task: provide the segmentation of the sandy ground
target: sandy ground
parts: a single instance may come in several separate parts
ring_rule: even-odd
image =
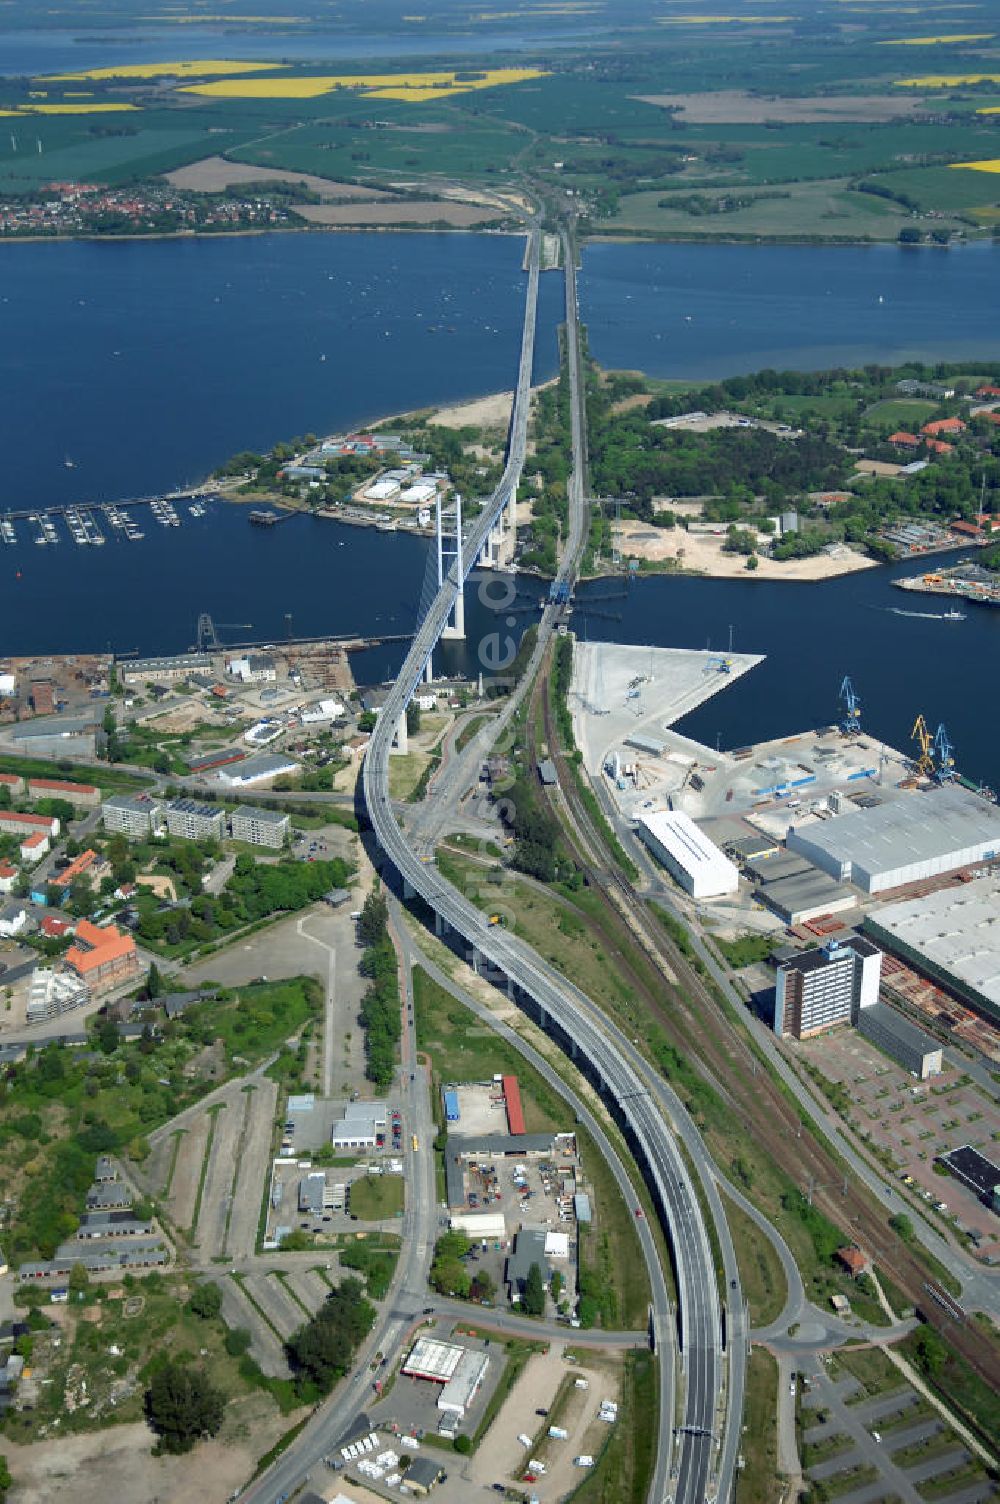
[[[144,1423],[131,1424],[24,1446],[5,1440],[4,1451],[16,1481],[8,1496],[11,1504],[50,1504],[53,1499],[72,1499],[74,1504],[176,1504],[189,1504],[193,1499],[220,1504],[251,1475],[259,1457],[294,1420],[279,1415],[270,1400],[262,1400],[242,1416],[233,1436],[202,1443],[188,1456],[154,1458],[149,1454],[154,1439]]]
[[[554,1343],[548,1354],[533,1354],[471,1461],[468,1475],[474,1482],[488,1484],[506,1475],[519,1477],[529,1457],[516,1439],[520,1432],[534,1438],[541,1419],[535,1414],[536,1408],[548,1408],[555,1396],[561,1379],[568,1366],[564,1363],[562,1344]]]
[[[209,1121],[206,1115],[201,1115],[187,1130],[181,1139],[171,1186],[171,1193],[166,1203],[171,1219],[177,1227],[186,1229],[191,1227],[205,1146],[207,1139]]]
[[[261,1200],[265,1179],[269,1171],[271,1136],[277,1093],[277,1084],[262,1077],[255,1082],[254,1092],[246,1094],[247,1113],[239,1149],[232,1213],[224,1251],[229,1258],[251,1257],[255,1250]]]
[[[219,192],[232,185],[271,181],[297,184],[328,199],[356,198],[373,201],[387,196],[382,190],[365,188],[295,171],[274,169],[246,163],[230,162],[219,156],[212,156],[165,174],[166,181],[178,188],[197,192]]]
[[[215,1114],[215,1130],[203,1188],[196,1238],[197,1247],[203,1261],[223,1254],[226,1222],[237,1164],[237,1152],[245,1114],[247,1098],[241,1093],[228,1096],[227,1105]]]
[[[431,425],[452,428],[468,426],[505,426],[509,424],[513,397],[513,391],[506,391],[452,406],[439,409],[429,421]]]
[[[676,558],[684,569],[715,577],[747,577],[746,562],[744,555],[723,552],[724,535],[688,533],[678,529],[655,529],[643,523],[623,523],[619,530],[622,555],[658,562]],[[875,561],[843,547],[836,555],[822,554],[803,559],[773,561],[761,555],[754,578],[792,581],[817,581],[876,566]]]
[[[176,889],[172,879],[163,875],[146,874],[136,876],[136,885],[148,887],[158,898],[166,898],[172,901],[176,901]]]
[[[554,1501],[567,1497],[578,1484],[583,1474],[572,1462],[576,1455],[597,1455],[607,1438],[607,1425],[597,1419],[601,1401],[605,1399],[619,1400],[619,1377],[616,1373],[599,1371],[578,1365],[569,1370],[577,1377],[586,1378],[590,1387],[586,1390],[570,1389],[565,1403],[560,1408],[556,1424],[569,1432],[568,1439],[562,1440],[545,1437],[536,1447],[535,1456],[546,1465],[547,1472],[531,1488],[541,1501]]]
[[[460,228],[464,228],[498,218],[497,210],[468,204],[437,201],[394,201],[385,203],[294,205],[295,212],[311,223],[331,226],[346,225],[446,224]]]
[[[815,97],[806,99],[783,98],[770,99],[735,90],[690,94],[664,94],[638,97],[645,102],[681,111],[685,123],[695,124],[784,122],[789,123],[821,123],[827,121],[851,121],[874,122],[914,115],[924,110],[926,100],[908,95],[870,95]]]

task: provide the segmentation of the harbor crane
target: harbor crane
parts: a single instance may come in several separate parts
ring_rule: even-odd
[[[910,738],[918,743],[920,750],[920,756],[915,759],[915,770],[920,776],[931,777],[935,769],[933,752],[934,746],[927,724],[923,715],[918,713]]]
[[[845,675],[840,688],[838,699],[843,708],[843,716],[840,723],[840,728],[844,735],[856,735],[861,733],[861,702],[849,675]]]
[[[940,723],[934,736],[932,748],[934,760],[934,775],[939,783],[947,782],[957,776],[956,772],[954,754],[954,747],[949,738],[944,723]]]
[[[199,614],[197,626],[197,648],[199,652],[212,651],[221,651],[222,645],[218,636],[218,631],[220,627],[224,630],[252,630],[253,624],[243,623],[215,623],[210,614],[205,611]]]

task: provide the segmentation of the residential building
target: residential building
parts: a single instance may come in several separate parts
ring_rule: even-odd
[[[99,995],[139,977],[141,968],[134,938],[111,925],[100,927],[83,918],[77,925],[74,945],[66,952],[65,963],[90,988],[92,995]]]
[[[163,824],[163,805],[159,800],[147,793],[113,794],[102,805],[102,822],[106,830],[120,832],[134,839],[143,839],[156,831]]]
[[[164,812],[167,828],[171,835],[193,840],[213,839],[221,841],[226,835],[226,819],[224,810],[218,807],[204,804],[188,799],[177,799],[166,805]]]
[[[290,826],[290,816],[277,810],[250,806],[240,806],[232,812],[230,824],[233,838],[255,844],[280,849],[286,844]]]
[[[888,443],[897,448],[917,450],[921,447],[921,440],[919,436],[906,431],[897,431],[889,436]]]
[[[19,796],[24,793],[25,786],[24,781],[20,776],[8,773],[0,773],[0,788],[6,788],[9,792],[12,798]]]
[[[52,882],[55,887],[68,892],[72,884],[80,879],[84,879],[92,885],[97,882],[110,871],[110,866],[106,861],[99,857],[97,852],[88,848],[71,861],[69,865],[53,877]]]
[[[927,437],[937,438],[943,435],[957,435],[965,431],[967,426],[962,420],[956,417],[951,417],[933,421],[922,425],[920,432]]]
[[[40,832],[51,839],[57,837],[60,831],[60,822],[57,817],[31,813],[23,813],[7,810],[0,810],[0,831],[20,837],[22,840],[33,833]]]
[[[878,1003],[881,963],[881,952],[869,941],[859,935],[843,941],[832,940],[822,949],[810,950],[780,962],[778,967],[773,1030],[782,1037],[806,1038],[840,1024],[856,1021],[859,1011]]]
[[[97,787],[76,782],[55,779],[39,778],[29,778],[28,783],[28,797],[32,800],[59,798],[80,807],[91,808],[96,807],[100,802],[100,791]]]
[[[31,1023],[43,1022],[83,1006],[90,1000],[89,990],[85,982],[74,973],[38,967],[31,977],[26,1012],[26,1022]]]
[[[22,862],[28,865],[35,865],[50,849],[49,837],[41,831],[35,831],[22,839],[19,850]]]
[[[23,933],[28,928],[28,913],[21,904],[13,903],[0,910],[0,938],[11,939]]]
[[[0,895],[6,895],[12,892],[18,878],[18,870],[7,861],[0,859]]]

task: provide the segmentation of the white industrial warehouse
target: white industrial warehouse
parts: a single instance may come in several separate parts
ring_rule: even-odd
[[[711,898],[736,893],[739,885],[738,869],[701,830],[687,814],[681,811],[640,812],[638,819],[638,832],[657,858],[685,890],[695,898]]]
[[[1000,878],[984,877],[964,885],[949,887],[924,897],[882,906],[866,917],[865,929],[874,939],[912,964],[917,970],[946,987],[990,1019],[1000,1023]]]
[[[419,1337],[401,1367],[401,1372],[408,1377],[430,1380],[442,1385],[436,1406],[440,1411],[453,1414],[462,1419],[481,1388],[489,1368],[489,1358],[483,1351],[425,1337]]]
[[[870,808],[861,808],[825,821],[788,829],[786,845],[841,882],[849,882],[869,893],[882,892],[992,858],[1000,849],[1000,808],[955,784],[891,798]]]

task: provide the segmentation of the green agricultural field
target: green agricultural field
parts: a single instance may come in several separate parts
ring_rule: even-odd
[[[617,212],[605,228],[623,232],[635,231],[686,238],[775,238],[793,240],[897,240],[900,229],[913,222],[909,212],[887,200],[851,191],[847,179],[786,184],[780,189],[692,191],[666,195],[660,192],[646,192],[623,197]],[[680,207],[671,207],[671,200],[695,198],[714,204],[736,196],[751,202],[729,212],[694,213]],[[957,222],[944,222],[951,229],[961,228]]]
[[[525,143],[518,133],[453,117],[453,123],[436,122],[441,128],[425,134],[391,127],[363,133],[349,126],[334,124],[309,124],[277,132],[254,145],[233,153],[238,159],[266,166],[303,171],[334,179],[382,176],[421,176],[491,178],[508,170],[513,154]]]
[[[931,209],[958,212],[1000,206],[1000,174],[948,167],[931,167],[897,171],[880,180],[894,192],[906,194],[924,210]],[[994,132],[992,145],[984,148],[984,159],[1000,155],[1000,132]]]

